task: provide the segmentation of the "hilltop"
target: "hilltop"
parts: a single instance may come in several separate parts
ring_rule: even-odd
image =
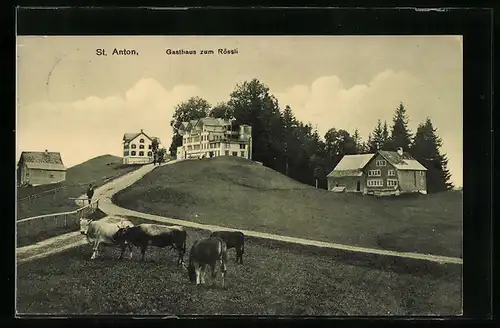
[[[446,192],[428,195],[413,195],[385,198],[352,194],[338,194],[299,183],[278,172],[245,159],[233,157],[219,157],[211,159],[184,161],[155,169],[133,185],[116,194],[113,200],[117,205],[134,210],[169,217],[176,217],[197,222],[325,241],[367,247],[461,257],[462,251],[462,196],[460,192]]]
[[[84,194],[89,183],[91,182],[96,186],[100,186],[109,181],[115,178],[132,171],[140,167],[140,165],[124,165],[121,158],[113,155],[102,155],[67,169],[65,181],[60,183],[30,187],[21,187],[17,188],[17,219],[58,212],[71,211],[77,208],[75,201],[69,198],[76,198]],[[29,200],[21,200],[31,195],[40,195],[42,196]],[[55,192],[48,192],[55,189],[59,189]]]

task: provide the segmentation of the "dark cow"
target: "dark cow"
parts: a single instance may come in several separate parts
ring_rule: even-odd
[[[145,253],[148,247],[151,246],[162,248],[169,246],[178,251],[179,257],[177,263],[179,265],[183,263],[184,254],[186,253],[186,243],[187,233],[182,227],[176,226],[171,227],[162,225],[152,224],[141,224],[136,226],[123,228],[118,231],[115,236],[115,240],[128,242],[140,248],[142,256],[141,262],[145,260]]]
[[[187,269],[189,279],[191,283],[196,283],[196,285],[203,284],[205,283],[205,277],[208,266],[211,268],[212,277],[215,278],[217,273],[215,271],[217,263],[220,263],[220,268],[222,279],[222,289],[225,285],[225,276],[227,269],[226,265],[227,261],[227,247],[225,243],[221,238],[214,237],[212,238],[205,238],[194,242],[190,249],[189,258],[189,263]]]
[[[225,241],[226,245],[227,245],[227,249],[235,248],[236,252],[236,262],[242,264],[243,264],[244,243],[245,237],[243,233],[239,231],[216,231],[211,233],[210,237],[218,237]]]

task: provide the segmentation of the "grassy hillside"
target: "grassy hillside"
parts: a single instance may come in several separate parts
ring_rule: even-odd
[[[458,257],[462,257],[462,196],[460,192],[450,192],[428,195],[417,195],[383,198],[351,194],[338,194],[301,184],[279,173],[241,158],[229,157],[181,162],[159,168],[151,172],[132,186],[115,195],[114,200],[118,205],[135,210],[164,216],[177,217],[197,222],[299,237],[330,242],[400,251],[416,252]]]
[[[140,167],[140,165],[123,165],[120,157],[109,155],[104,155],[92,159],[68,169],[66,175],[66,180],[62,183],[32,187],[27,187],[17,188],[18,195],[17,209],[18,219],[57,212],[71,211],[77,208],[74,200],[68,199],[78,197],[85,193],[89,182],[93,182],[95,186],[100,186],[110,180],[132,171]],[[65,186],[65,188],[54,193],[49,193],[37,198],[30,200],[20,200],[20,199],[33,194],[38,194],[44,191]]]
[[[153,315],[186,314],[326,315],[455,315],[461,313],[461,279],[459,267],[445,269],[437,265],[434,272],[423,272],[414,268],[398,271],[372,264],[360,265],[347,264],[331,254],[324,254],[313,248],[278,245],[264,240],[247,238],[243,265],[234,264],[234,249],[229,250],[229,258],[226,290],[220,288],[220,281],[207,277],[208,286],[197,287],[189,283],[185,271],[175,265],[176,255],[174,251],[152,247],[146,253],[146,263],[139,262],[140,252],[134,247],[134,259],[118,261],[119,250],[103,248],[99,259],[89,261],[92,251],[90,245],[84,245],[59,254],[17,265],[17,310],[21,313],[60,314],[146,314]],[[204,237],[209,233],[188,229],[188,247],[197,239]],[[128,218],[135,224],[144,223],[144,219]]]

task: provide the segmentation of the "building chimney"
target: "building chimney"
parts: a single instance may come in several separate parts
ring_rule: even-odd
[[[143,133],[143,129],[141,129],[141,133]]]
[[[401,156],[403,156],[403,148],[402,147],[398,147],[397,149],[397,153]]]

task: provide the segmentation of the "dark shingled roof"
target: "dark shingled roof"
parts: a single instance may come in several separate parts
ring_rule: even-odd
[[[20,165],[21,162],[25,162],[28,168],[35,169],[48,170],[52,170],[65,171],[66,169],[62,161],[61,156],[59,152],[22,152],[19,162]]]
[[[379,150],[380,155],[381,155],[391,164],[398,170],[413,170],[422,171],[420,170],[426,171],[427,169],[410,155],[410,154],[405,151],[401,157],[397,152],[393,151],[387,151]]]

